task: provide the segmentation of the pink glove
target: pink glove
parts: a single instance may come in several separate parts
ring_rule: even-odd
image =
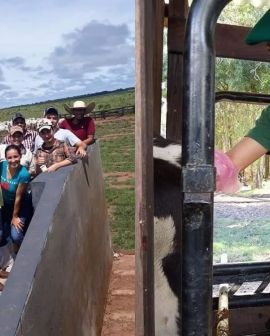
[[[236,192],[241,186],[241,184],[238,179],[238,175],[239,171],[229,157],[225,154],[218,150],[215,150],[214,158],[216,170],[216,192],[232,193]]]

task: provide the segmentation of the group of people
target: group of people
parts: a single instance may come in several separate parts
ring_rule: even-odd
[[[91,144],[95,141],[95,127],[94,120],[89,116],[84,116],[90,113],[95,107],[95,103],[86,104],[82,101],[75,101],[72,107],[65,104],[64,108],[72,117],[66,118],[59,122],[59,113],[57,109],[51,106],[45,109],[43,114],[43,118],[38,122],[36,131],[27,129],[25,117],[20,113],[15,113],[12,118],[9,133],[4,139],[0,147],[0,178],[1,190],[0,197],[1,214],[0,235],[0,248],[5,247],[9,249],[10,242],[15,253],[18,251],[32,216],[32,206],[31,195],[29,184],[31,178],[44,171],[53,172],[62,167],[75,163],[79,157],[82,158],[86,155],[87,146]],[[7,264],[11,262],[5,257],[5,253],[0,253],[0,276],[6,276],[5,271]],[[2,286],[0,282],[0,291]]]

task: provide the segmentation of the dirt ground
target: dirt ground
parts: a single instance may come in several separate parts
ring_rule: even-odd
[[[103,325],[102,336],[134,336],[135,332],[135,258],[134,254],[129,254],[125,253],[119,253],[119,257],[114,258],[107,305]]]

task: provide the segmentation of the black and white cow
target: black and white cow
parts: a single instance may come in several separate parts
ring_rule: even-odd
[[[171,336],[180,335],[180,302],[181,280],[181,270],[180,265],[181,251],[179,243],[181,236],[181,225],[180,180],[181,166],[180,162],[181,154],[181,146],[178,144],[157,136],[154,140],[153,154],[154,160],[154,251],[155,285],[155,331],[157,336]]]

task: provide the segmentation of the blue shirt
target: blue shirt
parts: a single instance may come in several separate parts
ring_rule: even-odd
[[[15,200],[16,194],[17,189],[19,184],[25,184],[29,183],[30,179],[30,175],[27,169],[23,166],[21,166],[12,178],[13,179],[8,179],[7,176],[7,165],[8,167],[7,161],[1,161],[0,165],[1,187],[4,201],[4,203],[12,204]]]

